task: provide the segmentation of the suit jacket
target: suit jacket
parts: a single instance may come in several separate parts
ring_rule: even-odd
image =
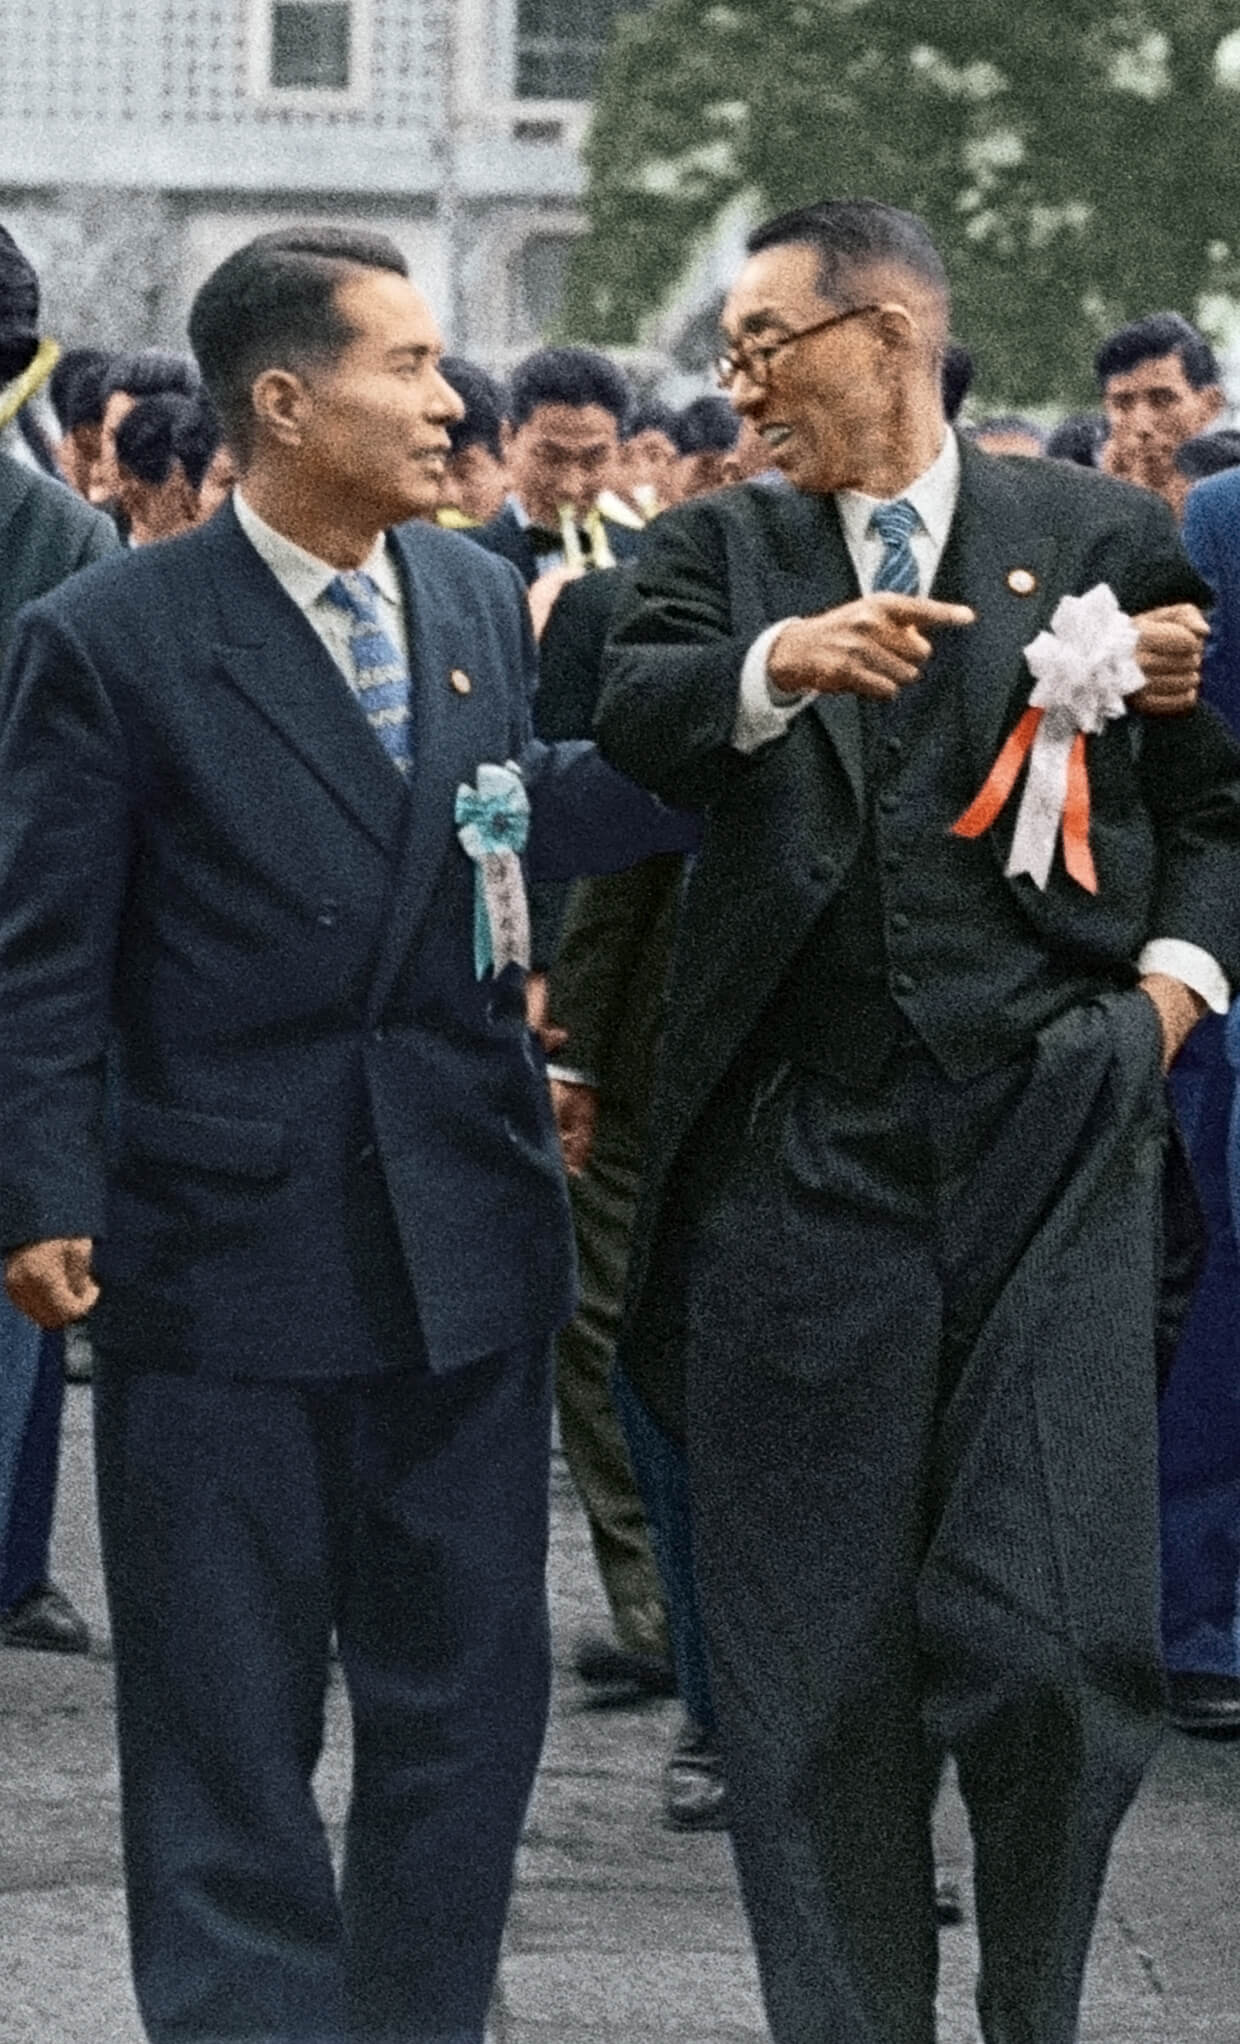
[[[8,648],[18,610],[48,592],[73,573],[121,546],[113,521],[80,500],[70,489],[0,452],[0,662]]]
[[[756,634],[780,617],[815,614],[858,593],[832,500],[748,486],[666,513],[651,530],[616,617],[597,729],[607,756],[666,797],[706,809],[705,835],[686,901],[652,1121],[647,1193],[632,1267],[631,1299],[641,1301],[650,1245],[678,1155],[851,866],[861,838],[864,796],[860,707],[851,694],[817,698],[780,739],[746,758],[731,746],[741,667]],[[1056,865],[1044,894],[1025,876],[1005,882],[1042,942],[1111,987],[1132,979],[1138,950],[1151,936],[1180,937],[1211,951],[1235,984],[1240,977],[1240,752],[1208,708],[1179,719],[1120,718],[1088,741],[1098,895],[1086,894]],[[1063,596],[1108,581],[1126,611],[1209,596],[1181,552],[1171,516],[1154,496],[1065,464],[997,460],[963,444],[960,504],[949,541],[954,583],[978,616],[937,658],[951,663],[977,787],[1027,703],[1033,680],[1021,654]],[[1002,874],[1016,805],[1012,800],[987,837]],[[1034,591],[1019,595],[1007,578],[1014,567],[1032,571]],[[987,930],[976,930],[979,955],[985,957]]]
[[[420,1338],[437,1369],[544,1335],[573,1307],[569,1217],[541,1059],[525,1026],[520,969],[476,978],[473,949],[475,870],[455,837],[454,795],[484,761],[519,760],[532,798],[529,861],[534,871],[600,870],[684,840],[684,827],[582,745],[548,748],[530,738],[533,645],[518,578],[460,537],[420,524],[391,535],[410,622],[414,765],[406,787],[312,628],[224,509],[205,529],[96,568],[25,613],[0,695],[0,975],[0,1244],[77,1234],[98,1238],[98,1339],[155,1365],[248,1373],[348,1374],[408,1361]]]
[[[468,536],[471,541],[511,561],[521,575],[527,587],[537,579],[539,573],[536,554],[527,529],[521,525],[509,506],[505,505],[490,522],[469,531]],[[636,556],[643,542],[645,534],[604,519],[604,529],[616,562]]]

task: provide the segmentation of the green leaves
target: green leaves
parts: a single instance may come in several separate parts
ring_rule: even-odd
[[[1019,405],[1089,403],[1094,395],[1091,354],[1102,335],[1124,320],[1167,305],[1206,320],[1240,284],[1240,41],[1235,0],[1117,0],[1109,10],[1092,0],[1056,0],[1028,10],[991,0],[823,0],[666,0],[622,20],[606,65],[587,148],[589,232],[571,272],[567,325],[578,338],[633,342],[728,204],[748,192],[756,218],[828,194],[872,195],[924,214],[941,245],[956,290],[955,332],[975,350],[982,396]]]

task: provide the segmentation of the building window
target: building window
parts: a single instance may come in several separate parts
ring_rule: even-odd
[[[251,76],[254,95],[268,105],[335,108],[363,105],[369,91],[370,0],[251,0],[252,41]]]
[[[649,0],[517,0],[517,42],[516,95],[521,99],[582,100],[592,97],[597,76],[616,18],[649,4]]]

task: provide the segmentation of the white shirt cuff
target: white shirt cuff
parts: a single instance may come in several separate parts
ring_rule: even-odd
[[[548,1060],[546,1068],[548,1078],[565,1084],[581,1086],[598,1091],[598,1081],[592,1073],[575,1067],[565,1066]]]
[[[1143,948],[1137,961],[1138,974],[1164,974],[1178,980],[1203,999],[1214,1013],[1222,1015],[1227,1013],[1231,996],[1230,985],[1217,961],[1204,949],[1188,941],[1167,938],[1152,940]]]
[[[770,650],[777,636],[792,619],[783,619],[765,629],[751,645],[742,668],[732,743],[741,753],[749,753],[783,734],[792,720],[811,699],[812,690],[793,696],[773,692],[768,682],[767,663]]]

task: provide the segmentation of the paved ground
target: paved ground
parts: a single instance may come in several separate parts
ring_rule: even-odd
[[[494,2044],[759,2044],[765,2033],[724,1838],[671,1835],[659,1825],[657,1772],[676,1719],[672,1705],[621,1713],[593,1710],[570,1669],[572,1637],[602,1614],[581,1520],[561,1467],[556,1467],[552,1572],[557,1678],[553,1719],[524,1847],[495,2017]],[[110,1733],[110,1676],[90,1493],[88,1392],[69,1392],[56,1573],[98,1630],[101,1649],[87,1661],[0,1653],[0,2044],[141,2044],[127,1980],[116,1822],[116,1779]],[[1091,1970],[1082,2044],[1240,2044],[1240,1744],[1168,1740],[1116,1852]],[[951,1930],[942,1937],[941,2044],[974,2044],[971,1933]],[[335,1690],[320,1789],[330,1824],[338,1828],[348,1787],[347,1726],[343,1697]],[[940,1855],[966,1872],[965,1830],[954,1801],[944,1810]]]

